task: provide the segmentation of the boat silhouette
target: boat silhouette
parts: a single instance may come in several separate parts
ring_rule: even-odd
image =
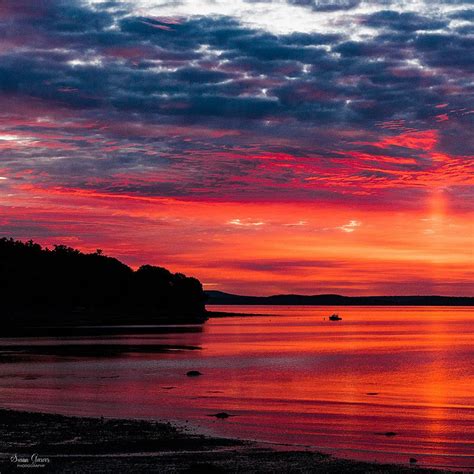
[[[343,319],[337,314],[337,313],[333,313],[329,318],[330,321],[339,321]]]

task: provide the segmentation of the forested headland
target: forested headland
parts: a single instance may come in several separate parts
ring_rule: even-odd
[[[55,245],[51,250],[31,241],[25,242],[3,237],[0,241],[0,306],[4,328],[28,326],[62,326],[114,324],[145,324],[199,322],[205,321],[205,295],[201,284],[197,279],[156,266],[144,265],[135,270],[116,259],[102,254],[101,250],[91,253],[85,253],[65,245]]]

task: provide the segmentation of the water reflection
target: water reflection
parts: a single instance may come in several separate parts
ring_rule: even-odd
[[[470,308],[339,308],[344,321],[328,322],[328,310],[311,307],[259,307],[258,312],[267,315],[253,318],[227,318],[210,320],[203,326],[138,334],[86,335],[76,338],[67,337],[0,340],[3,375],[0,379],[0,404],[6,406],[63,413],[184,420],[213,433],[288,444],[322,447],[353,457],[403,462],[412,454],[423,464],[466,466],[473,464],[474,449],[473,360],[474,316]],[[207,415],[223,411],[237,416],[220,421]],[[199,370],[204,375],[194,378],[186,377],[187,370]],[[255,312],[255,308],[236,307],[232,310]]]

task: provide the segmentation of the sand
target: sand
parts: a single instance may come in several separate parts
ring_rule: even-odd
[[[25,472],[25,468],[34,468],[33,472],[112,473],[210,473],[221,472],[244,473],[409,473],[417,472],[439,473],[444,471],[417,468],[412,466],[386,465],[338,459],[328,455],[309,451],[278,451],[262,447],[256,444],[232,439],[215,438],[186,432],[165,422],[77,417],[6,410],[0,410],[0,472]]]

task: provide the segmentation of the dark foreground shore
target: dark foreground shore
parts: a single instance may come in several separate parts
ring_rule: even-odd
[[[337,459],[327,455],[308,451],[276,451],[260,447],[255,444],[236,440],[208,437],[177,429],[169,424],[144,421],[75,417],[4,410],[0,410],[0,472],[25,472],[24,468],[35,468],[34,472],[109,473],[214,473],[218,472],[247,473],[394,473],[439,473],[443,471],[417,469],[413,467],[374,464]]]

